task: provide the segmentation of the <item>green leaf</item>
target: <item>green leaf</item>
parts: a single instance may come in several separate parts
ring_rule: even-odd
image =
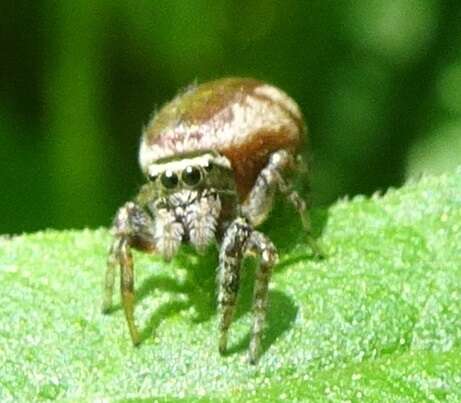
[[[300,231],[289,237],[290,230],[275,216],[266,230],[280,247],[281,260],[274,273],[270,294],[271,301],[262,359],[256,367],[246,363],[246,350],[248,345],[254,262],[247,263],[237,317],[231,330],[230,353],[225,358],[218,355],[214,278],[216,252],[200,258],[186,250],[172,263],[166,265],[158,257],[135,254],[137,298],[136,315],[144,340],[139,348],[132,347],[118,299],[111,315],[100,314],[106,253],[111,237],[106,229],[61,232],[47,231],[0,240],[0,400],[68,399],[90,401],[100,397],[115,400],[170,398],[245,401],[289,400],[414,401],[461,400],[461,168],[449,175],[427,177],[381,196],[338,202],[327,211],[314,211],[315,228],[328,255],[324,261],[312,261],[308,250],[297,240]]]

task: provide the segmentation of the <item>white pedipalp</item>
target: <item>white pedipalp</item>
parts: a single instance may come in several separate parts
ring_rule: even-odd
[[[221,211],[221,202],[218,195],[208,195],[203,195],[185,209],[185,226],[188,233],[191,244],[201,253],[209,244],[215,240],[216,229]]]
[[[170,210],[164,209],[157,210],[154,225],[154,240],[157,249],[167,262],[175,255],[179,248],[183,239],[184,231],[183,225],[177,221],[175,215]]]

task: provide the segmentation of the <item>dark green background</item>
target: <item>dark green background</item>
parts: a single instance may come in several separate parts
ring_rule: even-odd
[[[142,1],[130,2],[78,0],[68,1],[20,1],[2,1],[0,8],[0,233],[29,231],[47,227],[63,228],[107,225],[118,206],[133,195],[142,181],[137,164],[137,150],[141,129],[154,109],[174,96],[178,89],[194,81],[200,82],[227,75],[253,76],[279,85],[299,102],[308,120],[314,152],[314,198],[317,204],[328,204],[344,194],[368,193],[403,183],[406,178],[424,172],[441,172],[461,162],[461,1],[434,0],[344,1]]]

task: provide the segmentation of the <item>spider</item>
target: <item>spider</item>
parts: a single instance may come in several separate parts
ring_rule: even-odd
[[[253,314],[249,352],[249,362],[255,364],[260,357],[268,300],[268,287],[273,267],[277,261],[277,249],[266,236],[255,228],[265,220],[273,205],[274,194],[279,191],[291,202],[300,215],[310,247],[319,255],[320,251],[312,237],[305,203],[286,178],[287,173],[296,169],[296,158],[300,143],[306,131],[302,115],[296,103],[281,90],[269,84],[251,78],[226,78],[187,88],[157,113],[143,131],[139,156],[140,166],[147,179],[134,200],[128,202],[117,211],[112,228],[113,240],[110,249],[106,273],[103,313],[111,309],[116,266],[120,267],[122,304],[132,341],[137,346],[141,341],[134,317],[135,300],[132,249],[158,254],[167,262],[174,257],[182,243],[189,243],[201,254],[211,243],[219,246],[219,262],[217,270],[217,298],[219,321],[219,352],[224,355],[227,345],[229,328],[233,319],[239,287],[242,261],[247,254],[259,255],[259,264],[256,270],[252,310]]]

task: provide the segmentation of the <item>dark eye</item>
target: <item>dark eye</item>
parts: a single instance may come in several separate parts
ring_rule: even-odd
[[[173,189],[177,186],[178,182],[178,178],[176,174],[174,172],[167,170],[161,176],[161,183],[165,189]]]
[[[148,178],[151,182],[155,182],[157,180],[158,176],[159,175],[153,175],[149,174],[148,177]]]
[[[186,185],[190,186],[194,186],[198,184],[200,182],[201,178],[201,173],[199,169],[195,167],[191,166],[188,166],[182,173],[182,180]]]

